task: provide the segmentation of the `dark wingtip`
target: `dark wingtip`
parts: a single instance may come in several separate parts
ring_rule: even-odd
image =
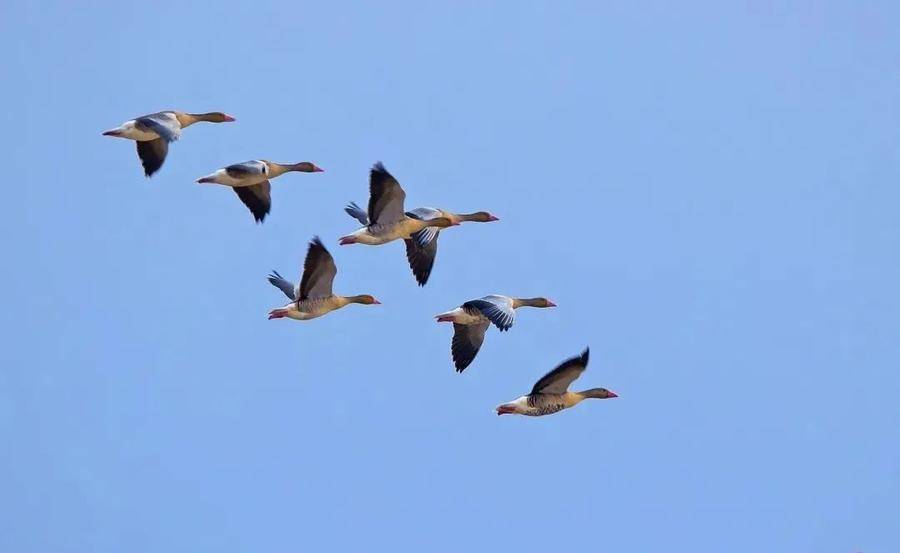
[[[581,361],[584,366],[587,366],[589,359],[589,354],[590,350],[588,345],[585,349],[581,355]]]
[[[371,171],[374,172],[383,173],[387,173],[387,171],[385,167],[381,161],[376,161],[373,165]]]

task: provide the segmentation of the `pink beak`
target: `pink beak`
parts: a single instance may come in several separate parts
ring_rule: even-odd
[[[548,307],[557,307],[557,304],[556,304],[552,301],[548,299],[547,302]]]
[[[323,169],[319,167],[314,165],[313,168],[312,172],[324,172],[324,169]]]
[[[515,413],[515,411],[514,407],[507,405],[504,404],[497,407],[496,410],[498,416],[500,415],[507,414],[511,414]]]
[[[268,315],[268,320],[283,318],[286,316],[286,310],[282,309],[275,309],[271,311],[270,311]]]
[[[499,218],[493,215],[489,215],[488,221],[491,222],[500,220]]]
[[[454,322],[454,321],[453,317],[449,316],[440,316],[436,318],[437,323],[438,322]]]
[[[615,398],[619,397],[618,395],[611,391],[608,391],[608,398]]]
[[[376,299],[374,299],[373,304],[377,305],[381,305],[383,303]]]
[[[116,137],[120,135],[119,131],[115,130],[109,130],[102,133],[103,136],[111,136]]]
[[[233,122],[237,120],[234,117],[227,114],[224,114],[224,119],[223,117],[224,122]]]
[[[350,236],[344,236],[339,239],[339,245],[347,245],[356,243],[356,239],[354,237]]]

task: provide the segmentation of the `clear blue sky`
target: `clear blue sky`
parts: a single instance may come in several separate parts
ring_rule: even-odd
[[[900,552],[900,293],[899,9],[896,2],[828,2],[394,3],[148,3],[19,2],[0,8],[5,195],[0,366],[0,550],[14,552],[232,552],[357,550],[493,551],[581,544],[616,552]],[[407,189],[408,205],[495,212],[503,222],[454,228],[442,236],[436,269],[426,289],[416,288],[400,246],[338,248],[337,238],[356,226],[340,209],[347,200],[366,201],[368,167],[381,159]],[[271,268],[295,278],[309,237],[321,234],[339,264],[336,292],[375,294],[384,306],[350,308],[311,323],[265,319],[284,299],[264,279]],[[483,351],[463,376],[454,373],[449,358],[450,329],[431,317],[472,297],[493,293],[552,297],[559,309],[522,311],[510,333],[489,332]],[[529,390],[537,377],[588,344],[593,358],[578,387],[606,386],[621,396],[540,419],[495,416],[492,408]],[[228,111],[237,123],[190,127],[153,180],[143,178],[132,144],[99,135],[130,117],[166,108]],[[274,180],[272,217],[259,227],[229,189],[194,185],[194,179],[228,163],[259,157],[282,161],[312,160],[328,172]]]

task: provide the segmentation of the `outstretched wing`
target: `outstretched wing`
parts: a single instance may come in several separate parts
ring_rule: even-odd
[[[541,378],[534,386],[531,393],[534,394],[561,394],[566,392],[573,381],[577,379],[586,369],[589,358],[589,348],[586,348],[580,356],[573,357],[565,361]]]
[[[435,261],[438,243],[436,237],[424,246],[419,245],[418,241],[416,240],[419,233],[414,233],[412,239],[405,239],[406,251],[408,262],[419,286],[423,286],[427,283]]]
[[[337,272],[336,266],[332,257],[322,243],[319,237],[315,237],[310,243],[304,264],[304,268],[299,289],[298,301],[332,296],[332,284]]]
[[[385,168],[379,161],[373,167],[370,172],[370,196],[368,208],[368,219],[371,224],[388,224],[403,220],[405,216],[404,207],[405,193],[398,182]]]
[[[465,309],[477,309],[486,317],[501,331],[505,331],[513,326],[515,318],[515,312],[512,306],[512,301],[504,296],[490,295],[480,299],[467,301],[461,306]]]
[[[452,340],[451,349],[452,356],[457,372],[463,372],[471,363],[474,359],[483,343],[486,330],[490,324],[487,321],[471,325],[465,325],[454,323],[454,335]]]
[[[271,274],[267,278],[270,283],[278,288],[292,301],[296,301],[295,287],[292,283],[281,276],[278,272],[273,270]]]
[[[347,214],[354,218],[358,220],[362,225],[367,226],[369,225],[369,220],[368,215],[365,210],[364,210],[354,202],[350,202],[344,209]]]
[[[240,186],[232,188],[238,196],[241,201],[246,205],[253,215],[257,223],[261,223],[270,211],[271,207],[270,182],[266,180],[250,186]]]
[[[146,176],[150,177],[161,168],[166,158],[168,150],[168,142],[162,138],[146,141],[136,141],[136,149]]]

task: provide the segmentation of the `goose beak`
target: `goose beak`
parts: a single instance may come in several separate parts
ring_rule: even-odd
[[[373,304],[376,305],[383,305],[381,304],[383,303],[376,299],[374,299]]]
[[[491,214],[490,216],[489,214],[488,222],[491,222],[497,221],[501,220],[497,217]]]
[[[556,305],[553,301],[548,300],[547,303],[548,307],[557,307],[557,303]]]
[[[617,394],[611,391],[608,391],[608,398],[615,398],[619,397]]]
[[[102,133],[103,136],[111,136],[115,137],[119,136],[120,132],[120,131],[113,129],[114,130],[109,130]]]
[[[436,318],[436,322],[440,323],[443,322],[454,322],[454,321],[453,317],[447,316],[439,316],[437,317]]]
[[[354,244],[356,241],[354,237],[350,236],[344,236],[339,239],[339,245],[345,245]]]
[[[227,114],[224,114],[223,121],[226,122],[233,122],[237,120],[232,116]]]
[[[516,413],[514,407],[507,405],[501,405],[496,408],[497,415],[510,414]]]
[[[314,165],[312,171],[313,172],[325,172],[324,169]]]

